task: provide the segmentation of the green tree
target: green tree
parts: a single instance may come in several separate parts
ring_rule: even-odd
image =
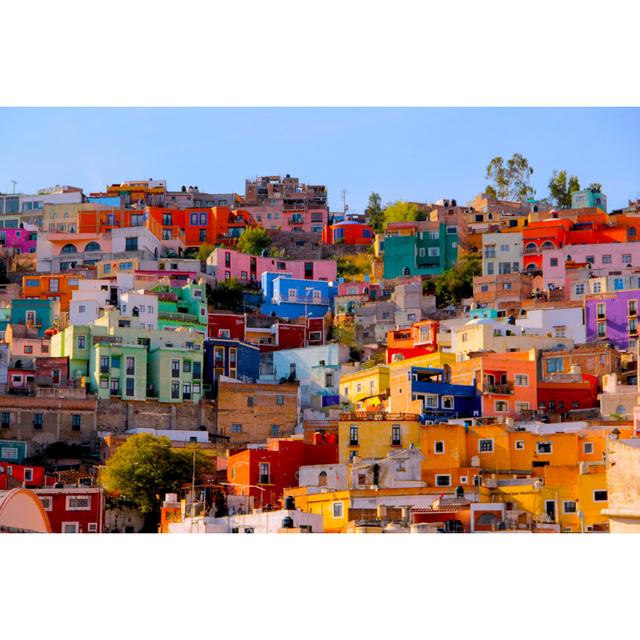
[[[508,200],[522,201],[535,195],[535,189],[528,183],[533,172],[533,168],[529,165],[528,160],[518,153],[514,153],[505,166],[504,159],[500,156],[494,157],[487,166],[485,178],[492,182],[485,188],[485,194],[494,198]]]
[[[240,282],[235,278],[230,278],[232,279],[219,281],[214,288],[207,287],[207,300],[209,305],[219,309],[226,309],[234,311],[241,309],[243,298],[243,288]]]
[[[467,298],[473,296],[473,277],[481,274],[482,270],[482,262],[479,254],[466,254],[451,268],[447,270],[435,280],[435,291],[437,306],[442,307],[459,303],[463,298]]]
[[[240,236],[237,243],[237,249],[243,253],[254,255],[259,255],[271,245],[271,239],[266,230],[262,227],[254,227],[250,228],[246,228]]]
[[[555,169],[549,182],[549,188],[550,196],[555,205],[561,208],[571,208],[571,194],[575,191],[580,191],[579,179],[575,176],[568,176],[565,169],[557,171]]]
[[[166,493],[175,492],[185,484],[192,481],[194,470],[196,482],[200,482],[204,473],[210,469],[210,464],[200,449],[196,447],[178,451],[172,450],[170,440],[165,437],[157,437],[150,434],[138,434],[128,438],[109,459],[101,474],[101,482],[105,489],[137,507],[146,518],[145,529],[154,530],[158,523],[161,503]]]
[[[589,190],[594,193],[602,193],[602,185],[599,183],[591,183],[589,186]]]
[[[205,243],[200,246],[195,257],[204,263],[209,256],[213,251],[215,249],[215,245]]]
[[[381,204],[381,198],[379,194],[375,192],[372,192],[369,197],[367,209],[365,209],[365,214],[368,216],[369,222],[373,228],[375,234],[382,232],[384,228],[385,216]]]
[[[420,213],[416,204],[403,201],[395,201],[397,202],[388,204],[384,211],[384,222],[385,226],[391,222],[395,222],[414,221],[418,219]]]

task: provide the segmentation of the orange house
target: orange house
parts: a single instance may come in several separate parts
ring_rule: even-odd
[[[394,361],[394,355],[399,353],[406,359],[428,354],[437,350],[437,334],[440,322],[431,320],[425,320],[419,322],[413,323],[410,327],[387,332],[387,339],[386,362],[388,364]]]
[[[535,349],[525,352],[491,353],[480,353],[467,360],[452,363],[451,380],[452,384],[475,385],[481,393],[482,417],[501,417],[514,416],[537,409],[537,377]]]
[[[67,313],[69,310],[69,304],[71,300],[73,291],[77,290],[79,285],[78,283],[84,276],[77,274],[60,274],[40,274],[24,276],[22,281],[23,299],[57,300],[60,304],[60,313]]]
[[[103,234],[115,228],[122,228],[138,226],[144,226],[146,215],[144,211],[137,210],[110,208],[95,210],[80,210],[78,213],[78,233],[92,233]]]

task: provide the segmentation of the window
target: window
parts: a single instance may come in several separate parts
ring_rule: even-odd
[[[233,433],[242,433],[242,424],[237,423],[233,423],[235,424],[232,424],[231,431]]]
[[[593,255],[587,255],[585,259],[586,262],[593,265],[595,261],[595,256]]]
[[[276,437],[279,435],[280,431],[280,425],[276,424],[272,424],[271,426],[271,430],[270,432],[272,437]]]
[[[108,264],[104,264],[103,269],[104,273],[107,274],[111,272],[111,265],[107,263]]]
[[[480,439],[478,442],[478,451],[481,453],[488,453],[494,451],[494,446],[493,439]]]
[[[445,445],[444,441],[435,441],[434,444],[434,453],[437,454],[444,454],[445,452]]]
[[[488,292],[489,288],[489,286],[485,284],[484,284],[482,285],[481,286],[481,292]]]
[[[507,413],[509,410],[508,405],[508,401],[502,400],[495,400],[494,403],[494,408],[495,412],[500,413]]]
[[[59,290],[59,280],[56,278],[51,278],[49,281],[49,291],[53,293],[57,293]]]
[[[81,415],[79,414],[72,414],[72,430],[75,431],[80,431],[81,427]]]
[[[583,444],[583,453],[586,455],[593,454],[593,443],[591,442],[586,442],[584,443]]]
[[[260,463],[259,468],[259,484],[270,484],[270,463]]]
[[[575,294],[578,295],[584,295],[585,289],[585,285],[583,284],[577,284],[575,287]]]
[[[33,346],[31,345],[25,345],[24,348],[24,353],[27,354],[32,354],[33,352]]]
[[[101,356],[100,359],[100,373],[102,374],[109,373],[109,357],[107,356]]]
[[[332,503],[332,515],[334,519],[339,519],[343,517],[343,503],[341,502],[336,502]]]
[[[172,360],[171,363],[171,377],[174,378],[179,378],[180,376],[180,360],[178,359],[176,360]]]
[[[606,254],[602,256],[602,263],[605,264],[611,264],[612,262],[612,258],[611,254]]]
[[[195,360],[192,364],[192,378],[195,379],[200,379],[201,377],[201,363]]]
[[[130,356],[126,356],[126,374],[129,375],[135,375],[135,357]]]
[[[180,387],[179,383],[172,383],[171,386],[171,399],[176,399],[174,400],[180,399]]]
[[[276,397],[276,405],[281,406],[285,405],[284,404],[284,396],[281,394],[277,394]]]
[[[126,396],[133,397],[135,394],[135,379],[133,378],[126,378]]]
[[[528,386],[529,382],[528,377],[528,375],[522,374],[516,374],[515,377],[515,386]]]
[[[42,429],[43,421],[43,414],[41,413],[36,413],[34,414],[33,415],[33,428],[37,430],[41,430]]]
[[[24,471],[24,481],[27,482],[32,482],[33,480],[33,469],[31,468],[25,468]]]
[[[440,487],[447,487],[451,486],[451,475],[447,474],[435,474],[435,486]]]
[[[434,394],[430,394],[425,396],[424,402],[426,407],[431,408],[438,408],[438,396]]]
[[[627,265],[631,265],[632,263],[632,255],[630,254],[622,254],[622,261],[625,266]]]
[[[593,284],[593,293],[597,293],[596,294],[601,292],[601,281],[594,281]]]
[[[448,395],[444,395],[441,399],[441,407],[442,409],[453,410],[454,408],[454,396]]]
[[[393,425],[392,428],[392,446],[400,446],[401,444],[401,429],[399,425]]]
[[[593,493],[593,501],[596,502],[603,502],[608,500],[608,491],[606,490],[594,490]]]
[[[91,501],[90,497],[86,496],[66,496],[66,511],[85,510],[91,510]]]
[[[536,445],[536,452],[539,454],[551,454],[552,452],[552,443],[550,442],[537,442]]]
[[[558,265],[558,258],[552,257],[554,258],[550,258],[550,266],[553,267],[557,267]]]
[[[11,413],[5,411],[1,413],[1,424],[2,428],[8,428],[10,427],[11,419]],[[4,454],[4,449],[3,451],[3,456],[1,457],[5,457]]]
[[[628,321],[628,332],[630,335],[634,335],[638,333],[637,326],[637,322],[638,322],[636,318],[630,318]]]
[[[88,533],[97,533],[97,523],[88,523],[88,530],[87,528]]]
[[[511,290],[511,283],[503,283],[503,290]]]
[[[503,252],[508,252],[509,250],[509,245],[507,244],[501,244],[500,247],[500,251]]]
[[[42,504],[45,511],[51,511],[52,509],[52,497],[50,496],[38,496]]]
[[[563,514],[576,514],[577,512],[577,505],[576,501],[570,500],[566,500],[562,502],[563,508]]]
[[[247,407],[253,407],[254,405],[254,400],[253,396],[247,396]]]
[[[516,401],[515,405],[515,409],[516,413],[521,413],[529,410],[529,402],[524,401]]]
[[[113,395],[119,395],[119,379],[117,378],[111,378],[110,383],[110,394]]]
[[[349,442],[350,446],[358,446],[359,441],[358,434],[358,427],[356,426],[352,426],[350,427],[349,436]]]
[[[35,324],[36,320],[36,312],[33,310],[29,310],[25,312],[25,324],[30,325],[31,325]]]
[[[606,337],[606,322],[598,322],[597,325],[597,336],[598,338],[602,338]]]
[[[515,449],[518,450],[524,450],[525,448],[525,443],[523,440],[519,440],[515,442]]]
[[[631,316],[637,316],[637,301],[638,300],[634,299],[628,301],[628,315]]]
[[[125,241],[125,251],[137,251],[138,249],[138,237],[127,237]]]
[[[99,387],[102,388],[107,389],[109,386],[109,382],[107,378],[102,378],[104,379],[100,379],[99,383]]]

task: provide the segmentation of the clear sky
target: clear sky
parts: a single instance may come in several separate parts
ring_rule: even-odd
[[[104,190],[106,185],[132,179],[165,178],[169,189],[179,190],[182,185],[197,185],[201,191],[243,193],[246,177],[289,173],[305,182],[328,185],[331,209],[341,210],[343,188],[351,211],[362,211],[372,190],[380,192],[383,203],[395,200],[433,201],[446,196],[465,203],[485,188],[484,171],[491,157],[521,152],[534,168],[533,183],[539,198],[548,195],[547,183],[553,170],[564,168],[578,176],[582,185],[600,181],[612,210],[640,196],[640,109],[586,108],[218,108],[179,109],[159,108],[0,108],[0,191],[11,192],[11,178],[18,182],[17,191],[28,193],[57,183],[83,187],[86,192]]]

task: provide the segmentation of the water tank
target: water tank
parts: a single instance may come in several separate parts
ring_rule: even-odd
[[[285,500],[285,510],[295,510],[295,500],[293,496],[287,496]]]
[[[282,528],[286,529],[290,529],[294,527],[294,523],[293,518],[289,517],[291,516],[287,516],[283,518],[282,523]]]

